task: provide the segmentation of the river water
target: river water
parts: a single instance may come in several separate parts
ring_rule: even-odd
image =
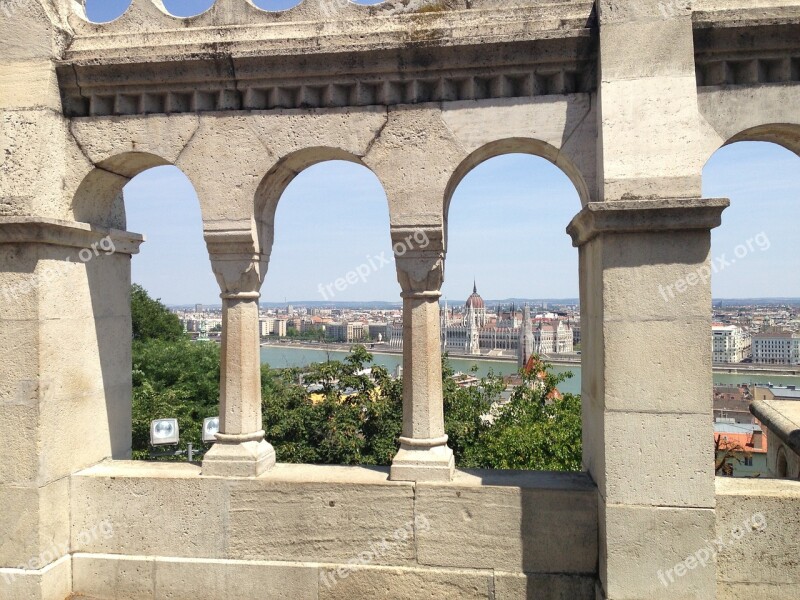
[[[344,351],[339,351],[287,346],[266,346],[261,348],[261,361],[275,368],[302,367],[312,363],[343,359],[348,353]],[[515,362],[480,359],[456,358],[450,357],[450,363],[455,371],[469,372],[473,367],[477,367],[477,376],[484,376],[492,372],[496,374],[509,375],[517,373],[517,367]],[[758,375],[745,373],[739,374],[713,373],[714,384],[769,383],[780,385],[800,385],[800,377],[792,376]],[[557,366],[552,369],[557,373],[571,372],[573,376],[557,387],[564,393],[580,394],[581,380],[581,366]],[[384,367],[393,374],[402,362],[402,354],[374,354],[374,363]]]

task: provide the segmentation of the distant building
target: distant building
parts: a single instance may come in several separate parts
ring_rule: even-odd
[[[465,304],[466,314],[463,324],[465,326],[470,326],[470,318],[469,313],[471,310],[474,314],[475,321],[478,328],[484,328],[487,324],[487,318],[486,309],[484,301],[477,291],[477,285],[474,281],[473,293],[470,295]]]
[[[368,336],[371,341],[381,342],[389,340],[388,327],[388,323],[368,323]]]
[[[772,327],[754,335],[752,341],[753,362],[760,364],[795,365],[800,365],[800,334]]]
[[[763,475],[768,475],[768,443],[760,424],[750,424],[722,423],[716,422],[714,426],[714,441],[719,443],[719,449],[716,456],[718,464],[726,454],[732,456],[727,461],[729,468],[728,476],[736,477],[751,477]]]
[[[274,336],[281,337],[287,337],[287,320],[283,319],[275,319],[273,326],[272,332]]]
[[[715,385],[713,389],[713,414],[715,422],[731,422],[739,424],[753,424],[754,420],[753,416],[750,412],[750,404],[753,398],[750,388],[746,385]]]
[[[474,284],[472,293],[466,301],[463,313],[456,313],[450,310],[446,302],[441,314],[441,343],[443,352],[451,352],[457,354],[477,355],[500,352],[513,356],[520,356],[520,352],[527,357],[532,353],[541,354],[569,354],[574,352],[574,335],[570,322],[553,313],[545,313],[533,316],[527,306],[522,315],[513,306],[510,311],[498,311],[496,315],[489,315],[485,303]],[[402,348],[402,324],[391,324],[388,329],[388,340],[392,347]],[[529,346],[526,350],[522,343],[525,326],[530,329]]]
[[[366,339],[369,330],[367,324],[360,322],[347,322],[343,323],[331,323],[326,326],[327,337],[332,340],[338,342],[349,343],[363,341]]]
[[[757,385],[752,387],[752,395],[754,401],[787,400],[790,401],[794,400],[800,402],[800,390],[794,385],[785,387],[768,384],[766,385]]]
[[[287,333],[287,320],[283,319],[278,319],[268,317],[264,318],[261,318],[259,322],[260,333],[261,337],[273,336],[282,337],[286,337]]]
[[[712,359],[714,363],[740,363],[746,358],[750,357],[751,341],[750,336],[740,327],[733,325],[726,325],[714,324],[712,327]]]
[[[259,320],[260,337],[266,337],[272,334],[272,330],[274,321],[274,319],[267,318],[265,319],[263,318]]]
[[[517,355],[519,368],[525,367],[534,351],[534,342],[533,331],[529,307],[526,305],[523,312],[523,317],[522,326],[519,331],[519,338]]]

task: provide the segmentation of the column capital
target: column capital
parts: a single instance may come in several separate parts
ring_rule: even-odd
[[[721,225],[721,215],[731,202],[724,198],[661,198],[657,199],[632,200],[588,203],[573,219],[567,228],[567,232],[572,238],[574,247],[580,247],[599,235],[607,233],[640,233],[702,229],[709,230]]]
[[[441,289],[444,279],[444,254],[440,252],[424,253],[396,257],[397,274],[402,290],[401,296],[405,298],[428,299],[434,299],[438,300],[441,296]]]
[[[443,229],[441,225],[429,225],[392,227],[391,233],[398,278],[402,291],[402,298],[437,299],[441,296],[440,290],[444,279],[444,258]]]
[[[204,235],[214,273],[220,286],[222,299],[260,299],[260,288],[269,263],[269,255],[261,253],[253,229],[248,224],[244,227],[232,227],[205,229]]]

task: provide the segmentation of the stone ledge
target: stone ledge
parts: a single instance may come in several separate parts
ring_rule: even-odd
[[[0,244],[36,243],[81,248],[88,248],[106,238],[110,238],[114,244],[115,248],[114,254],[138,254],[140,245],[146,240],[143,235],[114,229],[110,229],[94,226],[86,223],[39,217],[22,217],[0,217]]]
[[[797,454],[800,454],[800,402],[792,401],[784,401],[767,400],[753,402],[750,406],[750,411],[773,433],[791,449]]]
[[[593,202],[584,207],[567,227],[567,232],[572,238],[574,247],[582,246],[599,235],[607,233],[634,233],[690,230],[694,229],[707,230],[717,227],[721,224],[721,214],[730,204],[729,199],[717,198],[662,198],[658,199],[629,200],[605,202]]]
[[[115,600],[123,598],[196,598],[212,600],[227,597],[234,588],[237,600],[299,600],[373,598],[388,600],[427,600],[431,598],[518,600],[594,600],[594,577],[551,574],[536,575],[476,569],[411,568],[329,563],[188,559],[158,556],[128,556],[80,553],[73,555],[73,592],[88,600]]]
[[[800,481],[783,479],[739,478],[717,477],[716,482],[716,538],[726,542],[717,555],[717,584],[727,592],[717,596],[721,600],[730,600],[748,597],[763,600],[780,600],[797,597],[796,593],[800,588],[800,494]],[[748,590],[753,593],[749,597],[743,593]]]
[[[65,556],[39,570],[28,570],[0,568],[0,598],[11,600],[64,600],[72,591],[71,581],[72,583],[71,573],[72,563],[71,556]]]

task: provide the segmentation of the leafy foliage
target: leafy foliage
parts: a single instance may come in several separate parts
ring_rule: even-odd
[[[169,311],[159,300],[153,300],[139,284],[133,284],[131,291],[131,306],[133,330],[133,339],[142,341],[152,339],[171,341],[178,341],[185,337],[183,328],[177,316]]]
[[[144,341],[133,341],[133,447],[136,457],[147,456],[151,421],[160,418],[178,418],[181,446],[184,450],[190,441],[197,450],[201,447],[203,418],[219,415],[219,346],[211,342],[191,342],[184,339],[177,341],[152,339]]]
[[[373,357],[360,345],[343,362],[330,362],[313,365],[305,374],[296,369],[275,371],[265,366],[262,370],[262,386],[264,423],[268,438],[275,448],[279,461],[327,464],[359,464],[382,465],[389,464],[394,453],[402,422],[402,392],[400,382],[391,379],[385,369],[371,364]],[[364,371],[371,365],[371,376]]]
[[[373,356],[362,346],[356,346],[344,361],[331,361],[300,369],[277,370],[261,366],[263,425],[281,463],[389,465],[397,449],[402,426],[402,382],[391,378],[384,368],[373,364]],[[581,397],[569,395],[562,397],[554,390],[567,375],[553,376],[544,365],[538,373],[523,374],[523,384],[516,387],[509,402],[500,408],[494,403],[506,386],[501,377],[490,375],[474,387],[460,388],[452,378],[453,372],[445,356],[442,367],[446,431],[460,467],[569,471],[581,469]],[[134,330],[141,334],[133,343],[133,443],[135,458],[147,457],[150,423],[154,418],[178,418],[182,448],[189,442],[200,448],[202,419],[219,413],[219,345],[209,342],[192,342],[176,332],[169,311],[140,288],[134,290],[139,308],[134,311]]]

